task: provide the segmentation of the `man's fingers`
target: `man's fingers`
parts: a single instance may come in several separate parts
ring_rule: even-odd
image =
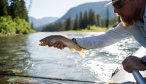
[[[61,49],[61,46],[60,48],[61,44],[57,43],[56,46],[56,47]]]
[[[47,44],[50,48],[51,46],[52,48],[53,44],[52,42],[48,42]]]
[[[57,48],[62,49],[65,47],[67,46],[65,45],[64,44],[64,43],[60,41],[55,41],[57,42],[53,43],[50,41],[46,42],[46,43],[42,41],[41,45],[45,45],[45,44],[49,46],[47,47],[53,47]]]
[[[62,49],[64,48],[64,44],[62,42],[58,42],[58,41],[54,43],[53,46],[53,47],[57,48]]]
[[[56,41],[53,45],[53,46],[57,48],[58,44]]]
[[[130,56],[126,58],[122,63],[124,70],[125,70],[130,73],[135,69],[141,70],[142,71],[146,70],[146,66],[145,66],[141,63],[141,59],[137,57],[133,56]]]
[[[60,48],[63,49],[64,47],[64,45],[60,45]]]

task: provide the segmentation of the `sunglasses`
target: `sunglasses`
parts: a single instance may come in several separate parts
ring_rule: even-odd
[[[119,9],[121,9],[123,6],[123,2],[122,1],[124,0],[112,0],[112,4],[114,8]]]

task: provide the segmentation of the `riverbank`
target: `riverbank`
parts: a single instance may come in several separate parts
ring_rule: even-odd
[[[23,35],[26,35],[24,34],[4,34],[0,33],[0,37],[4,37],[11,36]]]
[[[58,31],[53,31],[54,32],[83,32],[81,33],[86,32],[100,32],[98,33],[103,32],[105,32],[109,30],[111,28],[105,28],[94,26],[92,26],[89,28],[77,30],[72,30]],[[9,34],[6,34],[0,33],[0,37],[11,36],[24,35],[28,35],[26,34],[13,34],[15,33],[11,34],[13,33]],[[47,31],[47,32],[51,32],[51,31]],[[32,33],[34,33],[33,31]]]
[[[11,36],[24,35],[30,34],[31,33],[35,33],[36,31],[34,29],[33,31],[25,34],[21,33],[18,34],[14,33],[7,33],[9,34],[0,33],[0,37]]]
[[[105,32],[109,30],[110,29],[112,28],[99,27],[95,26],[91,26],[91,27],[83,29],[77,30],[73,30],[61,31],[62,32]]]
[[[9,36],[15,36],[19,34],[4,34],[0,33],[0,37]]]

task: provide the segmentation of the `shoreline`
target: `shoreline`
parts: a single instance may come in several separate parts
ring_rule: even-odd
[[[0,33],[0,37],[12,36],[22,35],[24,34],[4,34]]]

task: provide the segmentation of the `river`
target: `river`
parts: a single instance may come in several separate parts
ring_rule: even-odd
[[[32,33],[28,35],[5,36],[0,37],[0,68],[1,72],[12,72],[21,76],[25,76],[44,77],[49,78],[51,79],[30,78],[30,77],[8,76],[0,76],[0,84],[7,84],[11,83],[18,84],[16,83],[46,84],[89,84],[88,82],[84,82],[85,81],[94,81],[107,82],[116,68],[121,65],[122,60],[127,56],[132,54],[132,52],[136,51],[140,45],[131,37],[132,38],[127,38],[119,42],[107,47],[100,49],[95,49],[87,50],[85,54],[85,57],[83,58],[76,52],[72,52],[67,48],[61,50],[53,48],[39,46],[39,40],[47,36],[52,35],[64,35],[68,36],[68,38],[86,37],[87,36],[98,35],[102,33],[89,32],[87,33],[76,32],[78,33],[68,32],[38,32],[36,33]],[[66,81],[61,79],[76,80],[80,80],[78,81]],[[80,81],[84,81],[82,82],[78,82]]]

